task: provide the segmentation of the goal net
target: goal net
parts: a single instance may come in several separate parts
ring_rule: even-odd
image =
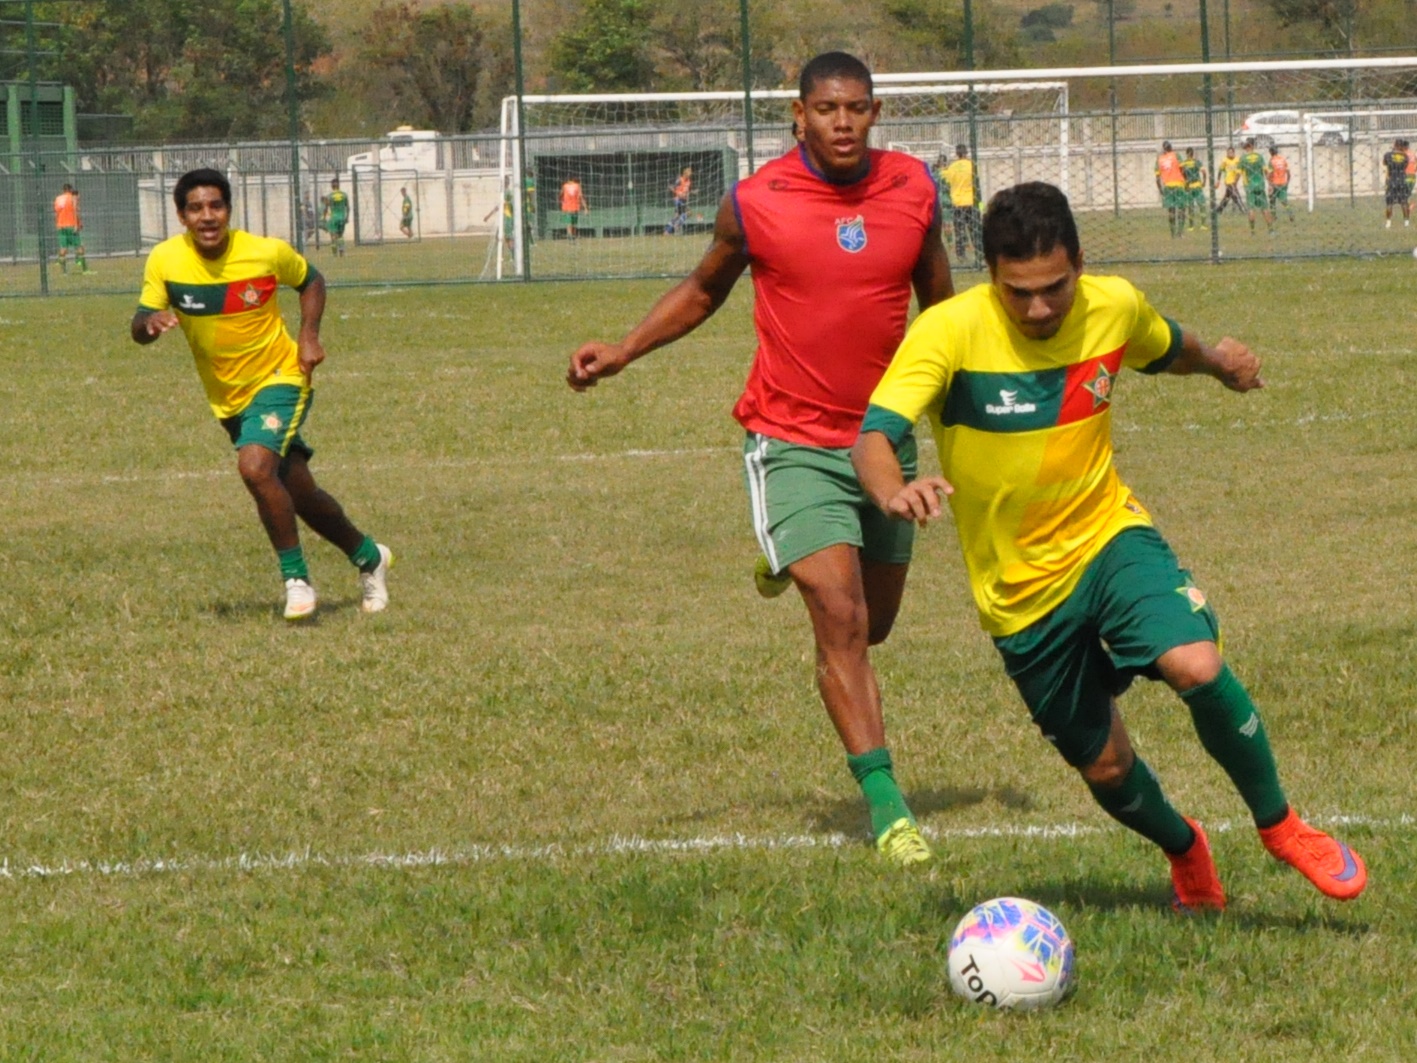
[[[874,76],[883,107],[872,143],[910,153],[933,165],[960,143],[969,146],[985,201],[999,189],[1033,179],[1057,184],[1070,196],[1092,264],[1345,255],[1411,254],[1417,231],[1386,225],[1381,157],[1398,137],[1417,138],[1417,55],[1380,58],[888,74]],[[683,275],[698,261],[718,201],[733,182],[791,146],[790,90],[754,93],[749,111],[741,93],[523,97],[521,131],[514,98],[504,104],[499,172],[511,215],[500,231],[499,276],[584,277]],[[1227,152],[1243,155],[1249,139],[1272,174],[1287,169],[1290,181],[1280,191],[1267,176],[1250,189],[1241,178],[1227,197]],[[1157,165],[1166,143],[1194,168],[1181,197],[1163,193]],[[560,197],[562,185],[577,177],[585,198],[573,228]],[[677,207],[674,188],[686,169],[693,170],[688,195]]]
[[[792,147],[791,90],[754,91],[749,109],[741,92],[522,97],[521,114],[526,130],[518,137],[516,99],[504,100],[499,174],[505,202],[504,223],[487,232],[503,249],[495,255],[496,276],[593,277],[675,275],[687,272],[702,253],[704,236],[711,231],[718,204],[732,183]],[[1051,174],[1067,185],[1067,84],[1056,81],[1013,83],[982,81],[975,84],[884,84],[875,90],[884,105],[872,142],[910,152],[933,165],[948,144],[967,143],[1048,154]],[[579,198],[566,187],[578,186]]]

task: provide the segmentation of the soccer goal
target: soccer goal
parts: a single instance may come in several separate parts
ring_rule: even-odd
[[[1311,173],[1321,174],[1326,168],[1337,171],[1338,180],[1308,182],[1306,199],[1309,212],[1314,212],[1324,199],[1339,201],[1382,196],[1385,190],[1386,177],[1382,163],[1383,157],[1397,139],[1417,140],[1417,109],[1377,107],[1373,109],[1305,112],[1302,119],[1304,159]]]
[[[510,253],[492,255],[500,279],[504,263],[518,276],[546,276],[672,275],[687,271],[702,250],[702,241],[672,239],[710,233],[718,203],[733,183],[793,146],[790,107],[796,90],[755,90],[747,107],[743,92],[523,96],[520,114],[526,130],[520,136],[515,96],[503,101],[498,175],[504,189],[523,187],[525,195],[511,198],[511,222],[491,236],[498,241],[511,240]],[[1015,174],[1018,155],[1044,153],[1051,158],[1050,170],[1065,186],[1068,179],[1068,85],[1060,81],[1005,83],[982,80],[976,84],[889,84],[876,87],[883,106],[874,142],[907,151],[933,164],[945,146],[965,142],[976,146],[981,159],[1011,160],[999,174]],[[562,192],[572,183],[581,190],[578,198]]]

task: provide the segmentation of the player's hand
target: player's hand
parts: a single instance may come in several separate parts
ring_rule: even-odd
[[[143,326],[149,336],[157,337],[178,326],[179,322],[176,313],[169,309],[148,314],[143,322]]]
[[[310,337],[304,337],[299,341],[298,356],[299,369],[306,379],[307,383],[311,382],[314,369],[324,361],[326,356],[322,344],[318,338]]]
[[[953,493],[953,486],[941,476],[925,476],[908,483],[887,502],[885,508],[887,514],[898,519],[912,521],[923,527],[942,514],[941,499]]]
[[[626,350],[621,345],[592,342],[581,346],[571,357],[567,375],[567,383],[575,391],[582,392],[593,386],[602,378],[613,376],[622,370],[631,360]]]
[[[1227,388],[1241,393],[1264,387],[1264,383],[1260,375],[1261,361],[1246,345],[1226,335],[1214,347],[1218,357],[1217,378]]]

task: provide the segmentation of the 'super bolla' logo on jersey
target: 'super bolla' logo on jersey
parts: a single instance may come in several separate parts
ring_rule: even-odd
[[[985,412],[991,415],[1002,415],[1034,413],[1037,409],[1036,402],[1018,402],[1018,394],[1016,390],[1003,389],[999,391],[1000,399],[1000,404],[986,404]]]
[[[859,214],[854,218],[836,220],[836,236],[838,244],[841,248],[849,253],[858,253],[867,246],[867,236],[864,225],[864,217]]]

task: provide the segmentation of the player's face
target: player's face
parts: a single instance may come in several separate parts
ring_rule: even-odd
[[[179,212],[179,218],[193,238],[199,253],[206,257],[219,257],[225,250],[229,238],[230,206],[224,200],[220,189],[210,186],[198,186],[187,193],[185,205]]]
[[[1082,265],[1081,252],[1075,264],[1062,246],[1058,246],[1047,254],[1028,259],[999,258],[991,268],[992,282],[1009,318],[1024,336],[1030,339],[1041,340],[1050,338],[1058,332],[1073,305]]]
[[[881,101],[873,100],[866,83],[852,79],[830,78],[818,80],[805,99],[793,100],[794,119],[801,133],[800,138],[813,164],[827,176],[839,178],[854,176],[865,163],[869,145],[869,131],[879,115]]]

